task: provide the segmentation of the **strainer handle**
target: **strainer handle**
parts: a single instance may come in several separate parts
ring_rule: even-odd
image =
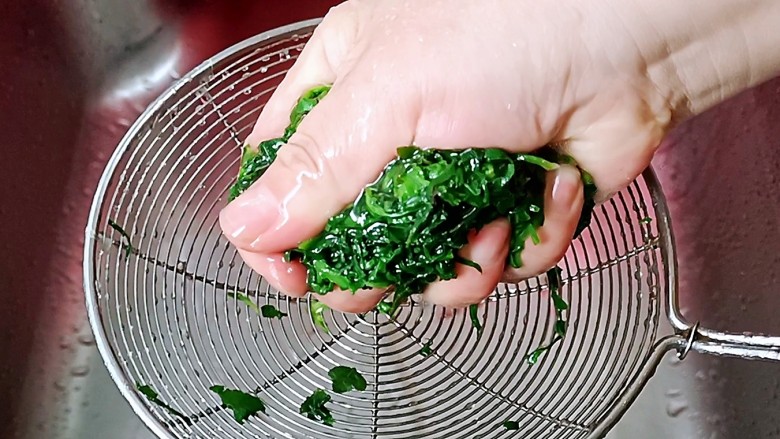
[[[687,331],[687,339],[679,352],[682,359],[691,350],[715,355],[737,357],[747,359],[754,359],[780,361],[780,337],[750,333],[740,333],[724,332],[700,327],[697,323]]]

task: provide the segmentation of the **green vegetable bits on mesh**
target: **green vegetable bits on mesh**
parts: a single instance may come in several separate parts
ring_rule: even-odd
[[[352,205],[330,219],[321,233],[288,252],[288,258],[298,258],[308,269],[308,285],[316,293],[325,294],[337,287],[352,291],[372,287],[395,287],[394,299],[382,308],[391,315],[407,297],[423,290],[426,285],[438,279],[446,280],[456,277],[455,268],[457,261],[481,269],[474,262],[461,259],[456,254],[467,243],[468,233],[498,218],[508,217],[512,228],[508,263],[515,267],[521,266],[520,253],[529,237],[534,243],[540,242],[536,231],[544,222],[543,206],[545,186],[545,173],[558,167],[557,162],[572,162],[547,148],[537,155],[511,153],[495,148],[455,150],[422,149],[408,145],[398,149],[398,158],[388,164],[377,180],[366,187]],[[301,120],[327,93],[328,87],[318,87],[304,95],[293,110],[291,122],[283,137],[261,143],[258,150],[245,150],[238,181],[231,190],[231,198],[250,186],[272,162],[278,150],[294,132]],[[583,173],[588,196],[596,190],[589,175]],[[588,220],[593,203],[586,203],[582,218]],[[582,223],[578,232],[588,224]]]

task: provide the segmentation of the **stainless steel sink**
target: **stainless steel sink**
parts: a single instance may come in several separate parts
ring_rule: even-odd
[[[294,3],[275,1],[96,0],[6,0],[0,7],[0,127],[2,131],[0,230],[0,281],[3,304],[0,310],[0,389],[5,404],[0,419],[0,438],[147,438],[151,436],[116,390],[99,357],[86,320],[81,282],[81,258],[83,230],[91,197],[106,160],[132,120],[161,91],[187,70],[230,44],[282,24],[323,15],[333,1],[299,0]],[[744,331],[780,333],[780,150],[780,79],[748,92],[677,129],[663,147],[655,162],[671,207],[680,254],[681,290],[687,315],[709,326]],[[780,438],[780,365],[705,357],[693,354],[681,363],[669,357],[637,402],[611,434],[610,438]]]

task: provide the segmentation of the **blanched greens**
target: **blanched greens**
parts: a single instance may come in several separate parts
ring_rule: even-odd
[[[547,147],[536,154],[513,154],[497,148],[454,150],[422,149],[408,145],[397,149],[398,157],[387,165],[377,180],[366,187],[354,202],[329,220],[321,233],[287,252],[287,257],[300,260],[308,270],[308,286],[316,293],[325,294],[336,288],[353,291],[365,288],[394,286],[393,299],[377,307],[391,316],[410,295],[420,292],[432,281],[454,279],[456,263],[463,263],[480,271],[478,264],[458,256],[458,252],[467,242],[468,232],[501,217],[507,217],[512,227],[508,263],[514,267],[521,267],[520,254],[527,240],[538,243],[537,229],[544,223],[545,173],[557,168],[559,163],[573,163],[572,159],[560,155]],[[289,126],[282,137],[262,142],[256,151],[246,147],[238,180],[231,190],[231,199],[250,186],[272,163],[278,151],[294,132],[301,120],[328,93],[328,87],[318,87],[305,94],[294,108]],[[583,173],[587,200],[578,229],[578,234],[589,222],[595,188],[589,174]]]

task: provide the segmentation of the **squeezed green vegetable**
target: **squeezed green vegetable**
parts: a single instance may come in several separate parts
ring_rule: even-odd
[[[547,148],[534,155],[509,153],[497,148],[454,150],[422,149],[407,145],[398,149],[398,158],[390,162],[375,182],[367,186],[354,202],[329,220],[321,233],[287,252],[287,258],[300,260],[307,268],[309,287],[316,293],[325,294],[337,287],[355,292],[360,289],[394,287],[393,300],[379,304],[378,309],[392,315],[410,295],[421,292],[430,282],[456,278],[456,262],[482,270],[476,263],[459,257],[458,252],[467,242],[468,233],[498,218],[507,217],[512,227],[508,263],[514,267],[521,267],[520,254],[528,239],[539,244],[538,228],[543,224],[545,173],[560,166],[555,162],[574,163],[572,159]],[[294,132],[301,120],[327,94],[329,87],[316,87],[304,95],[293,110],[290,124],[282,137],[262,142],[256,150],[245,148],[238,180],[231,190],[231,199],[250,186],[272,163],[278,151]],[[590,220],[595,186],[589,174],[583,172],[586,200],[577,232],[581,232]],[[475,327],[481,328],[477,319]]]
[[[291,113],[290,123],[281,137],[264,141],[259,144],[258,148],[254,149],[247,145],[243,149],[240,172],[236,182],[230,189],[229,200],[233,200],[251,186],[265,171],[275,159],[279,149],[288,142],[302,120],[321,99],[325,97],[330,89],[329,85],[311,89],[301,97]]]
[[[249,393],[238,390],[228,389],[221,385],[215,385],[208,388],[220,397],[223,407],[232,410],[234,418],[239,424],[243,424],[250,416],[255,416],[259,412],[265,413],[265,404],[261,399]]]

